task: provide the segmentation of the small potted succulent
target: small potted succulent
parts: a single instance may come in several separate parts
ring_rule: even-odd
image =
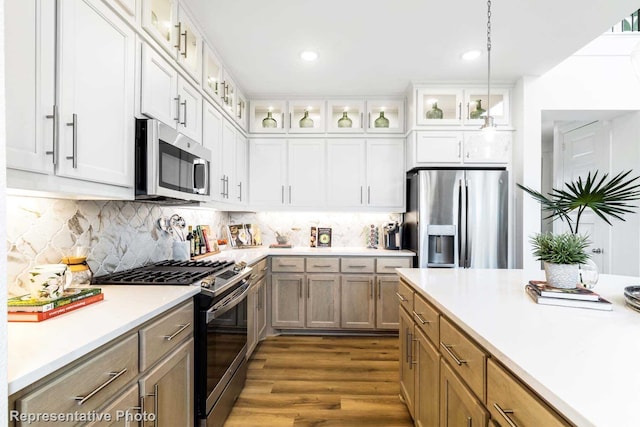
[[[533,254],[538,260],[543,261],[547,284],[554,287],[561,288],[574,288],[581,282],[579,265],[587,263],[589,256],[585,250],[589,244],[587,237],[581,235],[569,233],[555,234],[551,233],[535,234],[531,240],[534,251]]]

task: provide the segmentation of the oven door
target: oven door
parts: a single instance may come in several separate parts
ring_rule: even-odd
[[[216,302],[210,309],[203,313],[206,321],[206,366],[204,366],[206,373],[206,414],[210,412],[222,394],[238,368],[245,361],[247,346],[247,295],[250,283],[244,279],[239,286]]]

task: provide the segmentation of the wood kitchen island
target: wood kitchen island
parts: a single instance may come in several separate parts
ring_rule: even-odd
[[[523,290],[529,280],[543,280],[543,271],[460,269],[397,269],[402,281],[398,297],[401,301],[401,366],[401,389],[412,415],[432,420],[446,418],[448,423],[438,425],[456,425],[455,413],[465,412],[465,422],[473,417],[473,425],[499,425],[509,425],[508,418],[517,425],[564,425],[614,427],[637,426],[640,422],[637,407],[640,400],[640,373],[635,364],[640,358],[640,314],[624,304],[624,287],[639,284],[640,278],[602,274],[594,290],[613,303],[613,312],[578,308],[538,305]],[[438,374],[435,379],[428,376],[429,372]],[[440,390],[434,398],[434,389]]]

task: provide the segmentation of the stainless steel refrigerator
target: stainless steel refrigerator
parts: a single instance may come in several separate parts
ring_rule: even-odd
[[[508,268],[508,171],[499,169],[426,169],[409,172],[407,176],[407,211],[404,218],[405,238],[405,248],[415,251],[418,255],[414,265],[418,267],[481,268]]]

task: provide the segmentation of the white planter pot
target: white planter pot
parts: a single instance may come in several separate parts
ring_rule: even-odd
[[[556,264],[544,262],[544,266],[547,284],[552,287],[569,289],[572,288],[576,288],[580,282],[580,272],[578,264]]]

